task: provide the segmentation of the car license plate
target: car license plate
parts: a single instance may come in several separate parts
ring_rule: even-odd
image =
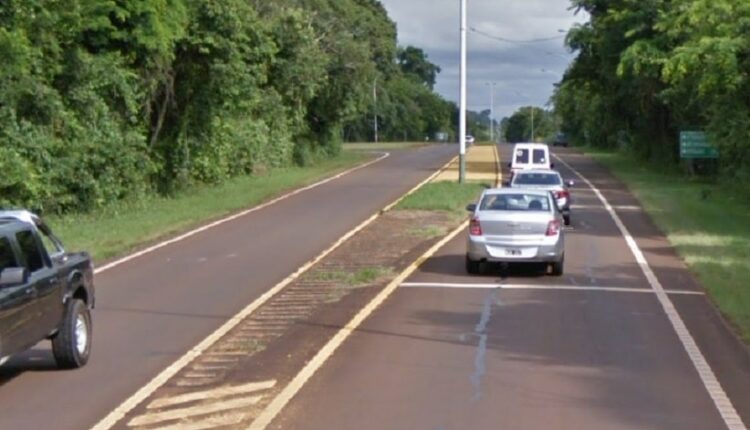
[[[505,251],[506,256],[519,257],[523,255],[523,254],[522,250],[518,249],[512,249],[506,248]]]

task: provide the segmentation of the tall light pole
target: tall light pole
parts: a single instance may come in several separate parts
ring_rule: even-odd
[[[374,128],[374,143],[378,143],[379,139],[378,128],[378,124],[377,101],[377,77],[374,78],[373,85],[373,94],[374,116],[373,126]]]
[[[496,85],[496,82],[488,82],[487,84],[490,88],[490,141],[494,144],[494,89]]]
[[[467,100],[466,89],[467,73],[466,68],[467,62],[466,58],[467,40],[467,0],[461,0],[460,13],[460,92],[459,123],[459,183],[464,183],[466,174],[465,154],[466,152],[466,116]]]

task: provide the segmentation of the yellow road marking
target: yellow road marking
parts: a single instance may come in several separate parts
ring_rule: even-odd
[[[247,394],[258,391],[266,390],[274,387],[277,380],[268,380],[270,381],[256,382],[242,385],[228,386],[200,392],[196,392],[170,397],[155,400],[148,405],[146,409],[156,409],[173,406],[181,404],[200,400],[215,399],[234,395]]]
[[[226,322],[210,335],[165,369],[91,428],[91,430],[109,430],[130,412],[178,373],[220,340],[225,335],[241,323],[259,308],[273,298],[304,273],[328,256],[347,241],[394,207],[404,199],[435,178],[451,165],[458,157],[455,157],[436,172],[390,204],[379,211],[340,238],[319,255],[299,268],[293,273],[270,289]],[[207,354],[224,356],[231,355],[246,355],[245,352],[222,352],[218,354]]]
[[[417,268],[451,240],[466,229],[469,221],[465,221],[447,236],[433,246],[386,286],[379,294],[354,316],[348,324],[337,332],[334,336],[271,402],[248,428],[248,430],[264,430],[287,404],[300,390],[305,384],[323,365],[355,330],[406,280]]]

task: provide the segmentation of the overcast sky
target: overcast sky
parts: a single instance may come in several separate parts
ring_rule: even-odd
[[[490,92],[487,82],[495,82],[495,118],[500,119],[513,113],[518,107],[531,105],[544,106],[553,91],[553,84],[559,80],[573,56],[564,46],[564,33],[559,32],[588,19],[584,14],[577,15],[570,9],[570,0],[468,0],[468,108],[477,112],[490,108]],[[448,99],[458,102],[459,92],[459,32],[460,0],[381,0],[398,27],[400,44],[417,46],[425,50],[430,60],[443,68],[438,78],[436,90]],[[545,42],[529,44],[501,42],[485,35],[518,41],[559,37]],[[471,31],[472,28],[486,35]]]

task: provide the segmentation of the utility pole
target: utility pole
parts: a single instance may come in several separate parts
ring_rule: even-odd
[[[373,82],[373,90],[374,112],[374,143],[378,143],[379,139],[378,132],[378,124],[377,101],[377,76]]]
[[[459,183],[463,184],[465,181],[466,171],[466,162],[465,158],[466,148],[466,116],[467,100],[466,89],[467,73],[466,68],[467,62],[466,58],[467,42],[467,0],[460,0],[461,4],[460,9],[460,86],[459,131]]]
[[[532,104],[531,109],[531,142],[535,143],[535,139],[534,135],[535,133],[534,114],[534,107]]]
[[[494,144],[494,89],[497,83],[493,82],[488,82],[487,84],[490,88],[490,141]]]

